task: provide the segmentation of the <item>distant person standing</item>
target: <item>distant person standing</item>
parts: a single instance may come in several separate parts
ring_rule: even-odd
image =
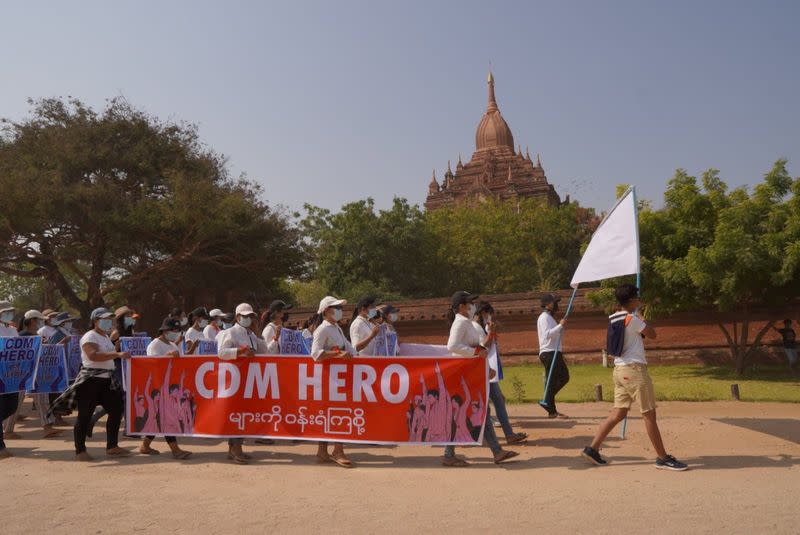
[[[354,309],[350,327],[350,340],[358,355],[375,356],[375,339],[380,332],[380,326],[371,322],[379,315],[375,305],[376,298],[370,296],[364,296],[359,300]]]
[[[549,418],[568,418],[567,416],[558,412],[555,400],[556,394],[570,381],[569,373],[561,347],[561,338],[567,319],[556,320],[554,316],[558,311],[558,304],[561,299],[553,294],[545,294],[541,300],[541,306],[543,310],[537,319],[537,330],[539,342],[539,357],[545,371],[545,378],[550,377],[549,384],[539,405],[547,411]],[[554,366],[552,377],[550,370]]]
[[[210,320],[210,316],[205,307],[199,307],[190,312],[191,321],[191,325],[186,331],[184,335],[186,344],[185,353],[188,355],[195,354],[200,342],[208,339],[205,336],[204,331],[209,324]]]
[[[209,324],[203,329],[203,334],[206,339],[211,341],[215,341],[216,337],[223,329],[225,313],[220,309],[216,308],[209,311],[210,320]]]
[[[784,327],[781,329],[773,329],[781,335],[783,347],[787,356],[789,365],[792,370],[796,370],[798,359],[798,355],[796,338],[796,334],[792,327],[792,321],[789,319],[784,319]]]
[[[0,460],[14,456],[6,447],[4,440],[4,432],[2,422],[16,413],[19,401],[19,392],[0,394]],[[4,301],[0,303],[0,337],[15,337],[19,334],[13,324],[15,309],[9,301]]]
[[[274,300],[270,305],[267,314],[263,321],[266,325],[262,332],[262,337],[266,343],[268,353],[272,355],[277,355],[281,353],[280,344],[280,336],[282,328],[289,318],[288,310],[292,309],[292,305],[280,300]]]

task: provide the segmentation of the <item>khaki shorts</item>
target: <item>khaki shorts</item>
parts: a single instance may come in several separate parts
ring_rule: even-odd
[[[641,414],[656,409],[655,395],[653,383],[648,373],[646,365],[639,364],[621,365],[615,366],[613,374],[614,386],[614,408],[630,409],[634,401],[638,401]]]

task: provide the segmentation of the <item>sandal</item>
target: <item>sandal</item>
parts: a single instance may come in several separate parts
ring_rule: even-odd
[[[508,450],[503,450],[502,452],[494,457],[494,463],[499,464],[507,460],[519,455],[519,453],[514,451]]]
[[[351,460],[346,457],[347,456],[331,456],[331,460],[340,466],[346,468],[352,468],[354,465]]]
[[[228,454],[228,459],[233,461],[238,464],[249,464],[249,461],[245,458],[235,454],[234,453],[229,451]]]
[[[58,437],[63,435],[63,430],[55,429],[49,429],[44,433],[43,438],[49,438]]]
[[[151,455],[159,455],[160,451],[149,447],[145,448],[146,447],[140,447],[139,450],[138,450],[140,454]]]
[[[85,462],[90,462],[94,460],[94,458],[89,455],[86,451],[83,452],[75,455],[75,459],[76,461]]]
[[[178,460],[184,460],[188,458],[192,455],[192,452],[183,450],[181,450],[176,452],[172,452],[173,459],[174,458]]]
[[[329,455],[324,456],[316,455],[316,462],[320,464],[329,463],[330,463],[334,462],[333,458]]]
[[[523,432],[515,433],[510,436],[506,438],[507,444],[514,444],[526,441],[528,438],[528,434]]]
[[[463,459],[458,457],[444,457],[442,461],[442,465],[448,467],[464,467],[469,466],[470,463]]]
[[[125,457],[131,454],[129,450],[119,447],[108,449],[106,451],[106,455],[109,456]]]

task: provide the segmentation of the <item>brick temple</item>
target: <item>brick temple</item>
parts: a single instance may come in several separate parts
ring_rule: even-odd
[[[514,200],[531,197],[542,199],[554,206],[561,204],[561,199],[547,179],[539,157],[533,162],[527,149],[523,155],[520,146],[515,152],[513,134],[501,114],[495,98],[493,75],[490,71],[488,78],[488,105],[476,130],[476,149],[471,158],[466,164],[462,163],[460,155],[454,173],[449,163],[441,184],[436,180],[435,170],[429,186],[429,191],[424,207],[428,210],[454,205],[470,200],[479,200],[492,198],[504,200]]]

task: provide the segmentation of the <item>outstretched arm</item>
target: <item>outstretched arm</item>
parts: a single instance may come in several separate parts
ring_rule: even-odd
[[[171,373],[172,359],[170,359],[167,366],[163,382],[161,388],[162,396],[162,400],[165,399],[169,391],[169,381]]]
[[[435,367],[435,372],[437,377],[438,385],[439,389],[440,399],[447,399],[449,402],[449,395],[446,388],[438,361],[437,360]]]
[[[461,384],[465,394],[465,399],[464,406],[468,408],[471,402],[471,394],[467,384],[463,376],[461,378]]]

